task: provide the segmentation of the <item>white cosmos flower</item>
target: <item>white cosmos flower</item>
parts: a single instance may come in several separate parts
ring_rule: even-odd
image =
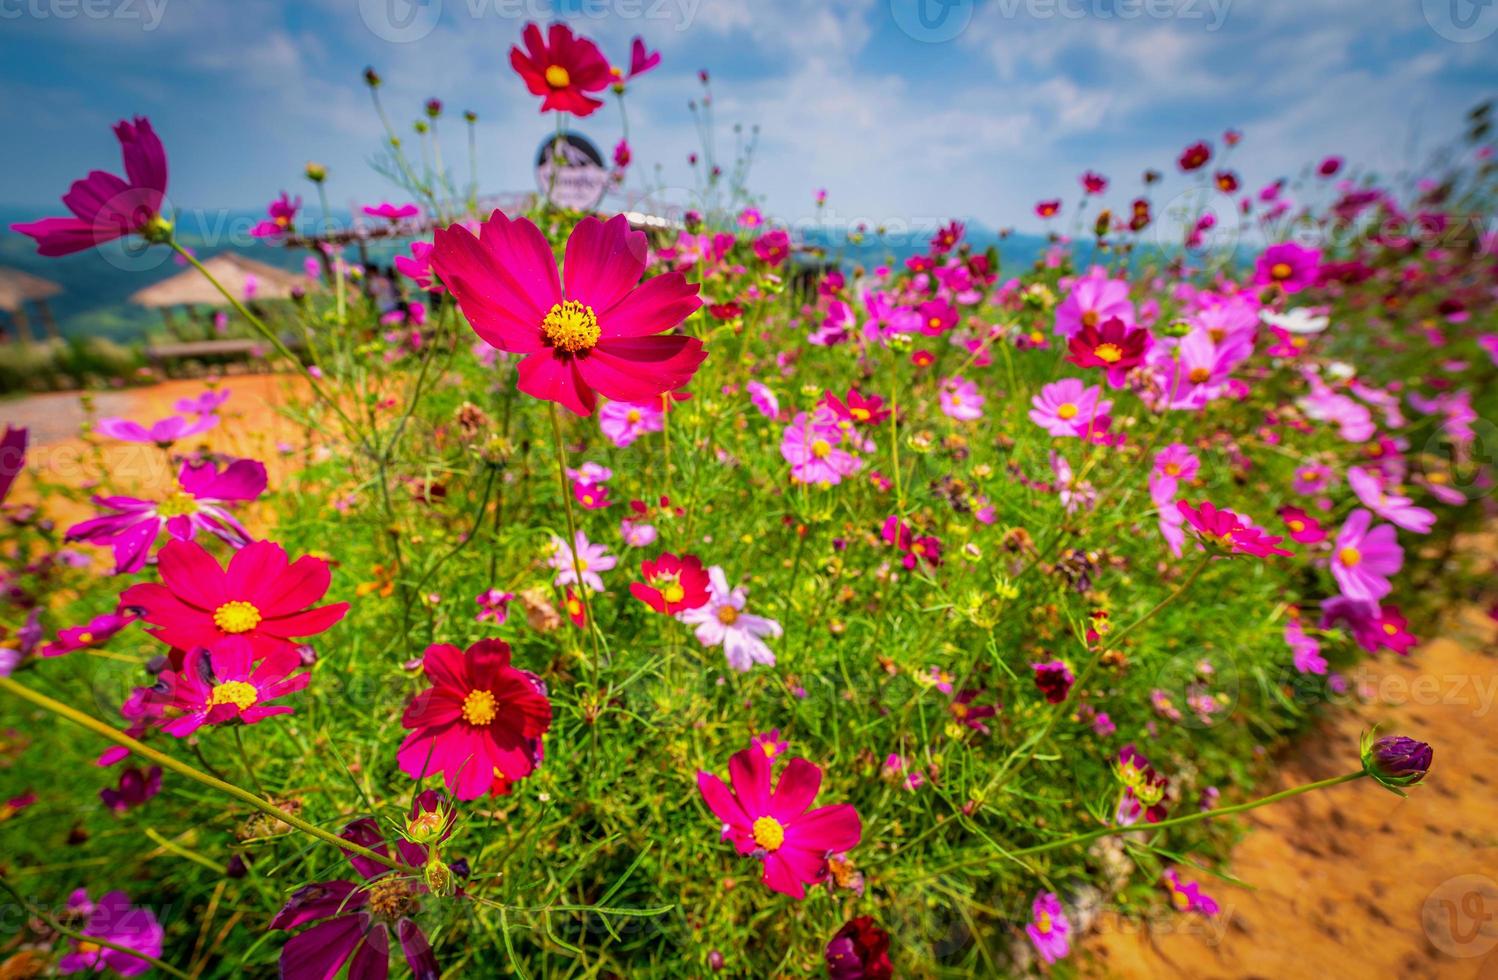
[[[1296,335],[1309,335],[1321,333],[1329,326],[1330,320],[1328,316],[1314,313],[1309,307],[1296,307],[1281,313],[1264,310],[1260,312],[1260,317],[1266,324]]]
[[[746,672],[756,663],[772,666],[776,662],[774,654],[760,637],[780,637],[783,629],[777,621],[744,612],[747,591],[743,586],[730,590],[722,566],[711,566],[709,570],[710,598],[703,606],[681,612],[677,617],[683,622],[695,627],[696,638],[705,646],[722,646],[730,667],[738,672]]]

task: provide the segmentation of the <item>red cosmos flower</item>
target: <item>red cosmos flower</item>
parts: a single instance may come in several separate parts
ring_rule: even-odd
[[[842,926],[827,945],[824,954],[828,975],[833,980],[890,980],[894,975],[889,953],[890,935],[869,916],[858,916]]]
[[[128,588],[121,596],[121,607],[142,609],[141,618],[159,628],[148,631],[166,644],[179,649],[214,648],[227,637],[242,637],[249,641],[255,659],[294,649],[293,638],[305,638],[323,632],[343,618],[348,608],[347,602],[308,608],[323,598],[330,584],[331,575],[327,561],[307,555],[289,563],[285,549],[271,541],[252,542],[234,554],[225,570],[198,542],[173,540],[158,552],[158,570],[163,583],[141,583]]]
[[[1214,179],[1216,185],[1221,192],[1229,194],[1235,193],[1240,188],[1240,183],[1236,174],[1230,170],[1222,170],[1216,172]]]
[[[1083,174],[1080,180],[1085,192],[1090,195],[1102,194],[1108,186],[1108,180],[1101,175],[1089,170]]]
[[[1178,161],[1179,166],[1183,171],[1190,172],[1204,167],[1211,157],[1211,148],[1206,142],[1200,141],[1187,147],[1182,153]]]
[[[1035,207],[1036,214],[1043,219],[1048,219],[1058,214],[1061,208],[1061,201],[1058,199],[1051,199],[1038,202]]]
[[[698,557],[693,555],[678,556],[664,552],[656,560],[643,560],[641,568],[646,581],[632,583],[630,587],[631,594],[658,612],[674,615],[685,610],[701,608],[710,598],[709,576]]]
[[[881,536],[886,543],[893,546],[903,554],[902,563],[907,570],[915,570],[919,561],[934,567],[941,564],[941,547],[940,540],[933,536],[917,536],[908,524],[895,515],[890,515],[882,527]]]
[[[823,403],[841,421],[852,422],[861,425],[878,426],[891,415],[890,410],[884,406],[883,399],[879,396],[864,396],[855,389],[849,388],[845,399],[840,399],[831,391],[824,392]]]
[[[807,884],[818,884],[828,876],[828,855],[848,851],[861,840],[861,822],[852,804],[838,804],[809,810],[820,788],[822,770],[801,757],[790,760],[772,791],[773,762],[760,747],[751,747],[734,754],[728,762],[732,791],[714,774],[698,771],[698,788],[708,808],[722,821],[722,840],[730,840],[741,855],[756,855],[763,863],[762,883],[771,889],[798,899],[805,898]]]
[[[1269,535],[1229,510],[1219,509],[1205,500],[1195,509],[1182,499],[1176,503],[1178,510],[1208,548],[1229,554],[1241,554],[1256,557],[1266,557],[1270,555],[1292,556],[1293,552],[1277,547],[1282,537]]]
[[[631,230],[622,214],[605,223],[591,216],[580,221],[569,236],[564,259],[565,290],[547,239],[529,219],[511,221],[497,209],[476,237],[460,224],[435,232],[432,263],[476,333],[493,347],[525,356],[518,365],[518,390],[544,400],[555,401],[582,417],[592,415],[598,396],[633,404],[650,404],[662,394],[686,385],[707,355],[699,339],[678,335],[656,336],[677,326],[701,306],[697,284],[688,282],[680,272],[669,272],[638,284],[647,264],[648,244],[645,234]]]
[[[523,32],[524,50],[513,46],[510,55],[511,65],[525,82],[531,94],[544,97],[540,112],[555,110],[585,118],[604,103],[584,93],[602,90],[613,81],[611,67],[596,45],[589,39],[574,35],[567,25],[560,23],[550,25],[547,39],[543,40],[540,28],[534,23],[528,23]]]
[[[402,771],[416,780],[442,772],[447,789],[458,799],[471,800],[487,795],[507,795],[513,782],[530,775],[542,760],[542,738],[551,725],[552,711],[543,683],[533,675],[510,665],[510,647],[501,640],[480,640],[463,652],[448,644],[431,645],[424,654],[423,671],[434,685],[417,694],[405,709],[401,725],[412,730],[398,749],[397,760]]]
[[[183,738],[198,730],[201,726],[223,724],[237,719],[248,725],[274,715],[292,713],[291,706],[268,704],[274,700],[304,689],[311,680],[311,672],[293,673],[302,666],[301,656],[291,647],[276,649],[257,661],[250,641],[242,636],[229,636],[210,650],[200,648],[186,654],[182,671],[164,670],[159,679],[166,693],[151,693],[152,706],[162,708],[169,719],[160,727],[174,737]]]
[[[1123,386],[1129,372],[1143,362],[1153,343],[1152,337],[1148,329],[1130,327],[1117,317],[1111,317],[1099,326],[1084,324],[1080,330],[1068,340],[1069,353],[1067,360],[1083,368],[1097,367],[1105,370],[1109,387],[1118,388]]]
[[[1300,508],[1285,506],[1278,511],[1289,532],[1289,537],[1298,543],[1307,544],[1317,543],[1326,539],[1327,534],[1318,521]]]

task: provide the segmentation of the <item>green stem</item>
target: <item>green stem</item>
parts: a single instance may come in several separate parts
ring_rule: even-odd
[[[124,945],[96,936],[86,936],[61,924],[55,917],[26,901],[4,877],[0,875],[0,886],[31,916],[39,920],[55,932],[83,944],[88,944],[126,954],[143,961],[158,969],[183,980],[191,980],[189,974],[159,959]]]
[[[401,873],[420,876],[421,871],[403,864],[379,853],[341,838],[268,802],[245,789],[212,776],[155,749],[83,712],[6,677],[0,677],[0,688],[47,711],[71,721],[163,767],[250,805],[301,831],[346,851],[358,854]]]
[[[567,546],[571,555],[577,593],[583,606],[584,615],[594,654],[592,669],[595,689],[597,685],[597,675],[602,666],[601,657],[598,644],[597,629],[591,609],[588,588],[583,580],[581,560],[578,554],[576,526],[566,471],[567,454],[556,402],[548,402],[557,458],[558,489],[562,498],[568,535]]]
[[[1172,818],[1151,824],[1124,826],[1112,826],[1009,852],[1011,857],[1025,857],[1071,846],[1087,844],[1096,839],[1139,831],[1155,832],[1249,811],[1301,794],[1353,781],[1368,774],[1364,769],[1295,787],[1247,802]],[[978,864],[989,865],[994,861],[990,854],[981,858],[956,863],[931,871],[923,871],[924,876],[937,876]]]
[[[239,755],[247,776],[258,794],[268,800],[270,799],[254,770],[243,740],[243,725],[233,724],[234,735]]]

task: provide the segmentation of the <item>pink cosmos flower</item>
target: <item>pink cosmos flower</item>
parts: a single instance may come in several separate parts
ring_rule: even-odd
[[[631,60],[629,69],[625,76],[625,80],[631,80],[657,67],[661,61],[661,53],[657,51],[653,52],[649,51],[642,37],[637,36],[633,39],[631,47]]]
[[[479,610],[473,621],[480,623],[491,621],[496,627],[504,624],[508,618],[510,604],[516,596],[512,593],[491,588],[474,597]]]
[[[1387,524],[1370,527],[1373,515],[1368,510],[1358,509],[1349,516],[1338,534],[1331,563],[1331,570],[1342,594],[1350,599],[1375,603],[1393,589],[1388,577],[1397,573],[1403,565],[1403,549],[1398,545],[1396,528]]]
[[[617,401],[608,401],[599,410],[599,422],[601,431],[616,447],[625,448],[645,434],[662,431],[665,425],[664,412],[659,404],[633,404]]]
[[[1316,284],[1321,258],[1320,250],[1303,247],[1291,241],[1270,246],[1258,258],[1255,266],[1254,281],[1256,285],[1277,285],[1287,293],[1299,292]]]
[[[1327,533],[1318,521],[1302,509],[1288,506],[1281,508],[1278,512],[1286,527],[1291,539],[1301,544],[1316,544],[1326,539]]]
[[[283,190],[279,197],[271,202],[267,208],[268,219],[259,223],[250,230],[251,236],[262,238],[279,238],[295,231],[295,218],[302,205],[302,198],[299,196],[293,199]]]
[[[1055,331],[1057,335],[1070,338],[1086,326],[1098,327],[1108,320],[1117,318],[1123,327],[1131,327],[1136,323],[1135,309],[1129,297],[1128,281],[1111,279],[1102,267],[1095,267],[1089,274],[1076,279],[1071,291],[1055,312]]]
[[[1079,426],[1086,427],[1094,423],[1099,416],[1106,415],[1112,408],[1112,400],[1101,399],[1101,388],[1097,386],[1088,387],[1079,379],[1067,378],[1044,386],[1039,394],[1033,397],[1029,418],[1052,436],[1075,437]]]
[[[220,472],[212,462],[184,463],[178,478],[178,489],[159,502],[121,496],[92,498],[96,505],[115,512],[85,521],[68,528],[66,540],[112,546],[116,561],[115,574],[138,572],[145,564],[163,526],[174,540],[191,540],[199,530],[213,534],[237,549],[250,541],[250,534],[226,508],[229,503],[254,500],[265,490],[267,479],[264,464],[253,460],[235,460]]]
[[[780,228],[765,233],[755,240],[753,247],[754,254],[772,268],[777,268],[786,261],[790,254],[791,242],[789,234]]]
[[[127,180],[103,171],[93,171],[85,178],[74,182],[61,200],[73,215],[11,225],[13,231],[30,236],[37,242],[39,255],[53,257],[67,255],[129,235],[146,233],[160,219],[167,183],[168,167],[164,149],[146,117],[136,117],[133,122],[121,121],[114,125],[115,136],[120,142]]]
[[[581,571],[583,584],[594,592],[604,592],[604,584],[598,573],[611,570],[616,567],[617,557],[607,554],[606,545],[590,543],[582,530],[577,530],[574,543],[578,561],[573,563],[574,548],[569,546],[563,539],[555,536],[551,538],[552,550],[547,563],[558,572],[553,583],[559,587],[578,584],[577,571]]]
[[[155,958],[160,958],[165,932],[149,908],[132,906],[124,891],[112,891],[102,896],[96,904],[90,900],[86,889],[79,888],[70,895],[66,906],[71,916],[85,921],[79,931],[84,941],[69,940],[68,950],[57,963],[58,972],[65,975],[79,972],[100,973],[110,969],[123,976],[136,976],[153,968],[148,962],[135,956],[89,942],[90,938],[102,939]]]
[[[1404,656],[1419,640],[1407,630],[1407,619],[1396,606],[1350,599],[1344,596],[1334,596],[1323,601],[1320,626],[1323,630],[1345,622],[1359,646],[1369,653],[1375,653],[1383,647]]]
[[[165,693],[153,694],[152,701],[168,715],[161,728],[175,737],[186,738],[204,725],[216,725],[238,720],[248,725],[274,715],[292,713],[292,707],[269,703],[301,690],[312,680],[310,672],[294,673],[303,666],[299,653],[292,647],[277,648],[256,662],[256,651],[247,637],[231,635],[215,644],[211,649],[197,648],[186,653],[182,671],[164,670],[159,679]]]
[[[791,466],[792,482],[830,486],[840,483],[843,478],[857,472],[863,465],[862,460],[842,447],[846,435],[826,408],[818,408],[810,417],[805,413],[799,413],[783,431],[780,449],[782,456]]]
[[[191,421],[179,416],[172,416],[155,422],[148,427],[134,421],[118,418],[104,418],[99,420],[95,427],[95,431],[108,437],[128,442],[152,443],[163,448],[169,447],[175,442],[214,428],[219,422],[219,416],[209,414]]]
[[[779,416],[780,410],[779,400],[770,388],[759,381],[751,380],[746,385],[752,404],[761,415],[772,420]]]
[[[1200,468],[1199,458],[1186,445],[1179,443],[1171,443],[1156,453],[1153,459],[1154,472],[1163,477],[1188,483],[1196,479]]]
[[[374,206],[366,206],[362,208],[363,213],[372,217],[379,217],[394,222],[418,216],[421,212],[417,205],[409,203],[402,205],[396,205],[386,201]]]
[[[941,544],[939,539],[933,536],[916,534],[911,527],[896,515],[890,515],[882,526],[881,536],[886,543],[895,547],[902,555],[901,562],[906,569],[913,571],[922,563],[930,567],[935,567],[941,564]]]
[[[1293,552],[1277,547],[1282,537],[1270,535],[1233,511],[1220,509],[1207,500],[1194,508],[1185,501],[1178,501],[1176,506],[1181,514],[1197,533],[1198,538],[1210,547],[1232,555],[1247,555],[1255,557],[1266,557],[1272,555],[1293,556]]]
[[[1188,912],[1195,911],[1208,916],[1217,915],[1220,910],[1218,903],[1208,895],[1202,891],[1199,884],[1181,879],[1174,869],[1168,869],[1163,873],[1162,881],[1170,895],[1171,903],[1178,912]]]
[[[621,536],[627,546],[639,548],[648,546],[656,541],[658,537],[657,528],[653,525],[630,518],[623,518],[620,524],[620,530]]]
[[[1026,925],[1025,931],[1043,961],[1049,965],[1065,957],[1070,953],[1069,940],[1071,925],[1057,896],[1053,893],[1043,892],[1036,895],[1032,905],[1032,921]]]
[[[861,840],[861,822],[853,805],[839,804],[810,809],[820,787],[823,770],[803,758],[790,759],[772,790],[773,762],[759,748],[749,748],[732,755],[729,764],[732,791],[714,774],[698,771],[698,789],[710,811],[722,821],[722,839],[731,841],[739,853],[763,861],[762,883],[773,890],[800,900],[806,896],[806,885],[821,883],[828,875],[828,856],[848,851]]]
[[[1305,632],[1304,628],[1298,619],[1292,618],[1286,622],[1283,633],[1284,639],[1292,654],[1292,661],[1295,668],[1301,674],[1325,675],[1328,671],[1328,663],[1321,654],[1319,642]]]
[[[1331,486],[1334,474],[1330,467],[1323,464],[1310,464],[1297,468],[1292,486],[1296,492],[1305,495],[1320,494]]]
[[[940,410],[949,417],[961,421],[975,421],[983,416],[982,408],[986,399],[979,391],[975,382],[967,380],[959,376],[954,376],[943,381],[939,393]]]
[[[1363,504],[1379,517],[1403,529],[1420,534],[1427,534],[1435,524],[1436,515],[1427,509],[1416,506],[1410,498],[1385,490],[1385,480],[1377,474],[1361,467],[1349,467],[1347,474],[1348,483]]]
[[[441,294],[446,291],[442,284],[435,279],[431,265],[432,252],[434,247],[432,243],[421,241],[413,241],[410,245],[410,256],[399,255],[394,258],[393,262],[396,270],[411,280],[420,288],[429,292]]]
[[[626,403],[647,404],[688,383],[707,354],[698,338],[668,333],[701,307],[697,284],[687,282],[680,272],[669,272],[638,284],[647,264],[648,240],[643,233],[631,230],[623,214],[604,222],[590,216],[577,223],[568,240],[564,261],[565,288],[547,239],[529,219],[511,221],[497,209],[476,237],[460,225],[436,231],[432,263],[479,337],[498,349],[524,355],[518,366],[519,390],[541,399],[555,401],[582,417],[592,415],[599,394]]]
[[[55,641],[42,648],[41,655],[45,657],[55,657],[86,649],[94,649],[101,646],[135,620],[135,616],[129,613],[112,612],[97,615],[85,624],[59,630]]]
[[[709,584],[709,598],[704,605],[681,612],[678,617],[682,622],[695,627],[696,639],[706,647],[721,646],[731,669],[745,673],[755,664],[773,666],[777,660],[762,637],[779,638],[783,630],[777,621],[745,612],[747,589],[742,586],[730,588],[721,565],[708,568]]]

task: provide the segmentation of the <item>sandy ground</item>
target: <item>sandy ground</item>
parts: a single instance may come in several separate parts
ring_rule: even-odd
[[[1215,921],[1173,916],[1151,925],[1106,918],[1081,952],[1089,973],[1099,977],[1320,978],[1442,977],[1498,980],[1498,674],[1494,623],[1478,610],[1449,617],[1444,634],[1404,659],[1387,655],[1368,662],[1355,681],[1367,701],[1340,708],[1279,767],[1275,789],[1338,775],[1353,765],[1359,734],[1377,722],[1385,733],[1406,733],[1435,745],[1433,774],[1405,800],[1362,781],[1255,811],[1247,816],[1251,832],[1233,854],[1230,872],[1249,887],[1236,887],[1198,874],[1224,908]],[[265,459],[280,470],[278,446],[301,446],[305,434],[275,411],[291,397],[295,381],[277,376],[242,376],[223,382],[234,393],[225,407],[226,424],[200,438],[213,450]],[[32,472],[60,482],[97,469],[93,451],[76,434],[85,415],[75,394],[54,394],[0,404],[0,421],[32,427]],[[174,401],[203,391],[199,380],[96,395],[97,413],[149,421],[172,414]],[[106,446],[104,461],[119,478],[153,485],[172,476],[155,447]],[[16,497],[27,496],[24,479]]]
[[[1233,854],[1230,872],[1250,888],[1196,874],[1223,907],[1215,922],[1171,917],[1152,928],[1105,918],[1088,948],[1091,974],[1098,977],[1283,978],[1464,978],[1498,980],[1498,670],[1493,622],[1474,608],[1448,618],[1443,635],[1401,659],[1385,654],[1358,673],[1357,685],[1371,700],[1339,709],[1283,762],[1271,791],[1347,772],[1360,734],[1378,722],[1382,733],[1402,733],[1430,742],[1435,750],[1432,774],[1404,800],[1365,780],[1298,797],[1247,814],[1250,832]]]

